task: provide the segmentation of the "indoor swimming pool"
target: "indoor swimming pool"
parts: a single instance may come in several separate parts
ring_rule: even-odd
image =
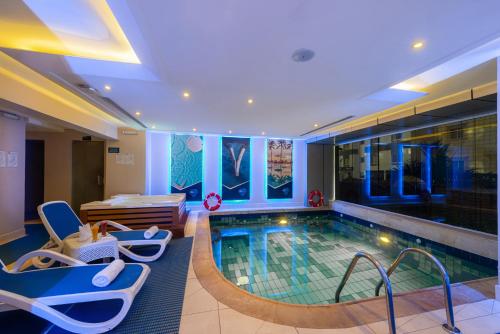
[[[371,253],[386,269],[403,249],[410,247],[421,248],[431,253],[439,259],[448,271],[452,283],[468,281],[497,275],[497,265],[496,261],[378,225],[334,212],[317,212],[284,213],[218,216],[210,216],[213,255],[216,265],[226,278],[239,287],[259,296],[288,303],[301,304],[330,304],[335,302],[335,292],[354,255],[361,250]],[[402,292],[434,286],[441,284],[439,273],[430,261],[421,255],[413,254],[406,258],[391,276],[393,292]],[[374,297],[374,290],[380,278],[376,268],[366,260],[361,259],[349,281],[342,292],[341,301],[355,300]]]

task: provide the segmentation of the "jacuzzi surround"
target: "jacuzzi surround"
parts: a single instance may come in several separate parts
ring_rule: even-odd
[[[334,304],[334,294],[345,271],[355,253],[360,250],[364,250],[374,255],[387,268],[402,249],[409,247],[418,247],[429,251],[439,258],[449,272],[452,282],[460,282],[496,276],[496,261],[491,260],[414,236],[350,217],[327,211],[323,212],[261,214],[257,215],[217,216],[211,217],[213,254],[216,265],[226,278],[240,288],[265,298],[296,304]],[[440,285],[440,275],[426,258],[420,257],[411,257],[397,270],[392,278],[393,288],[396,293]],[[367,263],[361,263],[342,295],[342,301],[369,298],[374,296],[374,288],[379,279],[377,271]]]

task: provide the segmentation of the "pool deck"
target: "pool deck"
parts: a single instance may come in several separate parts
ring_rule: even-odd
[[[195,239],[188,277],[181,323],[181,333],[232,333],[236,331],[240,333],[387,333],[387,320],[385,299],[381,297],[330,305],[304,305],[288,304],[259,297],[240,289],[224,278],[215,265],[212,254],[208,213],[193,212],[189,218],[186,233],[194,235]],[[453,285],[452,292],[457,326],[465,333],[492,333],[500,331],[500,301],[493,301],[496,278],[489,278],[466,283]],[[394,301],[397,320],[398,332],[417,332],[422,329],[427,333],[444,333],[440,326],[446,319],[443,307],[443,293],[441,288],[430,288],[396,295]],[[476,328],[481,325],[485,331],[466,331],[466,328]]]

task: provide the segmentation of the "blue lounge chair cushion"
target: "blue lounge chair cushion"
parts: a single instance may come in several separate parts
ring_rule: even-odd
[[[35,298],[76,294],[90,292],[110,291],[129,288],[137,281],[143,270],[142,266],[134,264],[127,264],[123,270],[109,286],[102,288],[97,287],[92,284],[92,279],[96,273],[105,268],[106,265],[94,265],[74,267],[63,267],[50,269],[29,271],[18,273],[8,273],[0,269],[0,289],[4,290],[31,298]]]
[[[109,232],[110,234],[118,239],[118,241],[123,241],[144,240],[162,240],[168,237],[168,232],[163,230],[159,230],[157,234],[155,236],[150,239],[145,239],[144,236],[144,231],[111,231]]]
[[[80,221],[71,209],[67,203],[63,202],[59,202],[55,203],[52,203],[43,207],[43,211],[50,225],[59,238],[62,240],[71,234],[75,233],[79,231],[79,227],[82,226]]]

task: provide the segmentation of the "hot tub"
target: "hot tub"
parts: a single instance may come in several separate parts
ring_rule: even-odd
[[[145,229],[155,225],[162,229],[169,229],[174,235],[174,237],[184,237],[184,227],[187,216],[186,207],[186,198],[185,194],[154,195],[150,196],[145,196],[134,194],[124,194],[115,196],[105,201],[98,201],[82,204],[80,210],[80,217],[83,223],[92,223],[104,220],[111,220],[117,222],[133,229]]]

